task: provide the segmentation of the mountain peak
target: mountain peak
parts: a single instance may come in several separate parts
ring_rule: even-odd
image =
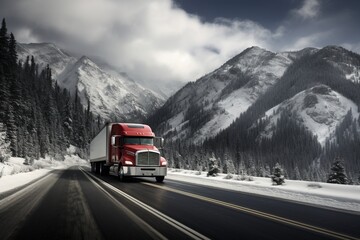
[[[269,54],[273,53],[257,46],[253,46],[248,48],[247,48],[243,51],[226,62],[224,65],[234,65],[240,61],[242,59],[257,57],[258,57],[265,54]]]
[[[337,51],[349,51],[344,48],[340,46],[334,45],[329,45],[323,48],[324,50]]]
[[[19,45],[23,48],[30,50],[30,53],[37,55],[36,53],[39,53],[44,55],[49,54],[59,54],[63,56],[69,57],[71,56],[59,47],[56,44],[47,42],[42,42],[44,43],[19,43]]]
[[[55,48],[59,49],[58,48],[54,43],[47,42],[44,42],[40,43],[19,43],[22,45],[27,45],[27,46],[35,48],[35,47],[39,48],[50,47]]]
[[[84,55],[78,60],[78,62],[85,63],[93,63],[93,61],[88,57]]]
[[[253,46],[246,49],[249,49],[247,50],[260,51],[269,51],[265,49],[258,46]]]
[[[320,50],[320,56],[324,57],[322,58],[333,59],[338,58],[349,54],[351,53],[350,51],[340,46],[332,45],[330,45],[325,47]]]
[[[101,69],[97,64],[88,57],[84,55],[74,64],[75,68],[79,68],[85,66],[86,66],[97,69]]]
[[[241,56],[257,55],[261,55],[265,53],[271,53],[271,52],[263,48],[257,46],[254,46],[250,47],[246,49],[238,55]]]
[[[64,71],[67,66],[73,64],[78,60],[76,58],[70,55],[56,45],[52,43],[18,43],[17,46],[18,59],[24,61],[29,56],[34,56],[35,60],[39,65],[40,69],[45,68],[49,64],[52,69],[53,77],[56,78]]]

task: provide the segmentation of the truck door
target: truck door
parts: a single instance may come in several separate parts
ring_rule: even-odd
[[[113,136],[111,142],[112,140],[111,147],[111,158],[112,162],[117,163],[119,162],[121,157],[122,149],[120,145],[120,136]]]
[[[118,154],[119,158],[119,161],[122,161],[122,157],[124,153],[124,139],[125,138],[121,137],[119,139],[119,156]]]

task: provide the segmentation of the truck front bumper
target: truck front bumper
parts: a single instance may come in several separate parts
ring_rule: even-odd
[[[166,176],[167,172],[167,167],[149,166],[123,166],[124,174],[125,176],[142,177],[140,176],[147,177]]]

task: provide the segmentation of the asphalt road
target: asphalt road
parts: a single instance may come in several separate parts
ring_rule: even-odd
[[[151,179],[131,179],[121,183],[113,176],[100,177],[89,172],[87,168],[72,167],[66,170],[57,170],[36,182],[8,195],[1,195],[0,200],[0,239],[278,239],[360,239],[360,214],[315,207],[278,199],[178,182],[165,179],[164,183],[160,184]]]

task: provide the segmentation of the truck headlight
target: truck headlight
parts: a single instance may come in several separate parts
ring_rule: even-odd
[[[133,165],[133,162],[131,161],[126,160],[125,163],[125,165]]]

